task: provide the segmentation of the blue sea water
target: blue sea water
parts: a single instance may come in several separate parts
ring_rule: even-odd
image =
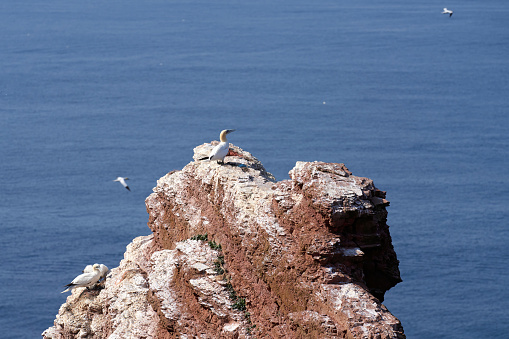
[[[220,129],[237,128],[228,140],[255,155],[279,179],[285,179],[296,161],[343,162],[356,175],[372,178],[378,188],[385,190],[391,203],[388,219],[403,281],[387,293],[384,304],[401,320],[408,338],[506,338],[509,331],[509,278],[505,265],[509,259],[508,195],[509,191],[509,2],[501,0],[427,1],[307,1],[173,0],[43,1],[27,0],[0,2],[0,224],[0,326],[2,338],[34,338],[51,325],[67,295],[59,294],[63,287],[89,263],[99,262],[115,268],[123,257],[125,246],[136,236],[150,234],[144,202],[159,177],[192,161],[193,147],[217,139]],[[111,180],[128,175],[131,193]],[[451,18],[440,13],[445,6],[455,11]]]

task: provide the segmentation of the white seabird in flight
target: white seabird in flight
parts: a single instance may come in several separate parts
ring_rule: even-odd
[[[233,129],[227,129],[229,130],[225,130],[221,131],[220,136],[220,143],[216,146],[214,148],[211,152],[209,156],[204,158],[198,159],[201,160],[207,160],[206,159],[219,161],[224,164],[224,159],[228,153],[229,149],[229,143],[226,138],[226,135],[230,133],[236,131]]]
[[[449,18],[450,17],[453,15],[453,11],[451,10],[446,9],[448,8],[443,8],[443,10],[442,14],[449,14]]]
[[[118,177],[114,180],[112,181],[117,181],[121,183],[126,189],[130,191],[130,189],[126,183],[125,180],[129,180],[129,178],[125,177]]]
[[[100,265],[98,264],[94,264],[92,268],[92,272],[90,272],[84,273],[76,277],[70,284],[66,285],[67,289],[66,289],[60,293],[64,293],[73,289],[77,287],[89,287],[96,283],[101,277]]]
[[[108,267],[103,264],[95,264],[93,265],[87,265],[83,271],[81,272],[85,273],[89,273],[94,272],[94,265],[99,265],[99,270],[101,273],[100,280],[106,277],[106,276],[109,271]]]

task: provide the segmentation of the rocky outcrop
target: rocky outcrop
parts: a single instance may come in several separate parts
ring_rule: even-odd
[[[378,190],[370,179],[354,176],[343,164],[298,162],[290,172],[290,180],[277,182],[251,154],[232,145],[225,165],[207,161],[193,161],[179,171],[174,171],[159,179],[153,193],[146,200],[151,235],[134,239],[117,268],[113,268],[102,289],[91,291],[76,289],[61,307],[53,326],[42,333],[45,338],[353,338],[405,338],[401,323],[381,303],[386,291],[401,281],[397,261],[386,222],[388,202],[383,191]],[[207,155],[213,147],[213,143],[195,147],[195,160]]]

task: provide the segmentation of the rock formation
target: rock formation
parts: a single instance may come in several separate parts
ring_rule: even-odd
[[[378,190],[370,179],[355,176],[342,164],[315,162],[298,162],[290,172],[290,180],[277,182],[251,154],[232,145],[223,165],[208,161],[193,161],[179,171],[173,171],[159,179],[153,193],[146,199],[151,235],[136,238],[128,247],[119,267],[113,269],[103,285],[95,290],[76,289],[61,307],[54,324],[43,333],[44,338],[405,338],[401,323],[381,303],[386,291],[401,281],[396,257],[386,221],[388,202],[383,191]],[[207,155],[213,147],[214,143],[195,147],[194,160]]]

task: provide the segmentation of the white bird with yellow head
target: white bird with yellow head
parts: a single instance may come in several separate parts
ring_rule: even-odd
[[[89,287],[93,285],[101,278],[102,274],[99,264],[94,264],[92,268],[92,272],[88,272],[78,275],[70,284],[66,285],[67,289],[66,289],[60,293],[64,293],[78,287]]]
[[[222,130],[220,134],[220,143],[214,147],[208,157],[205,157],[198,160],[214,160],[224,164],[224,159],[227,155],[229,150],[229,143],[227,140],[226,135],[230,133],[236,131],[233,129],[225,129],[227,130]]]

